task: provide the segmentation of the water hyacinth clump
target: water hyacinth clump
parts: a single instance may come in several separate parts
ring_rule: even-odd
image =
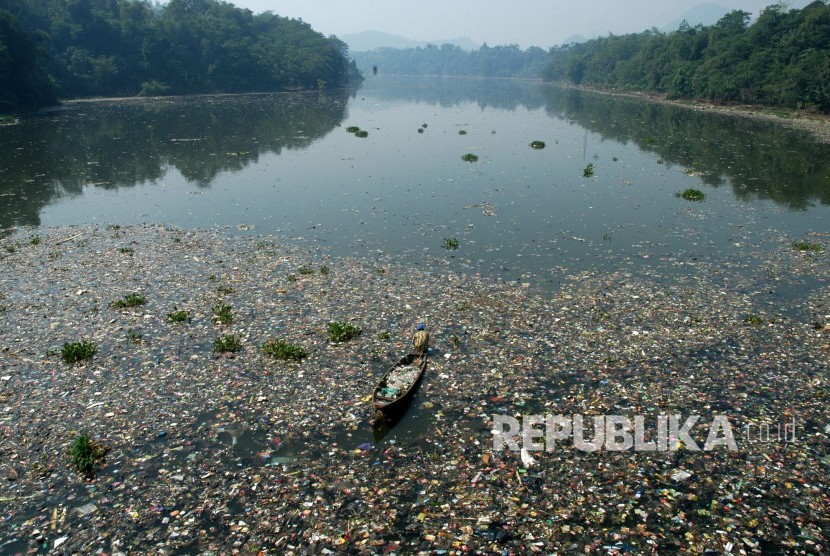
[[[274,339],[265,343],[263,347],[263,353],[270,357],[281,360],[293,360],[298,361],[308,357],[308,352],[300,346],[278,339]]]
[[[698,202],[702,202],[705,198],[705,193],[696,189],[690,188],[676,194],[676,196],[684,199],[689,201]]]
[[[594,173],[594,167],[593,163],[589,163],[583,171],[583,177],[592,177]]]
[[[107,452],[106,448],[95,442],[86,434],[80,434],[73,442],[70,448],[71,466],[85,478],[90,480],[95,477],[95,470],[103,460]]]
[[[453,250],[458,249],[460,244],[458,238],[444,238],[443,243],[444,248],[449,250]]]
[[[536,150],[544,149],[546,145],[544,141],[539,140],[535,140],[530,143],[530,147]]]
[[[131,308],[147,304],[146,303],[146,299],[143,295],[136,293],[131,293],[126,295],[121,299],[115,301],[112,304],[113,307],[119,309]]]
[[[468,154],[464,154],[461,158],[463,161],[470,162],[474,162],[478,161],[479,157],[477,155],[470,153],[466,153]]]
[[[167,315],[168,320],[175,323],[187,323],[191,322],[191,317],[188,311],[182,310],[173,309],[175,310]]]
[[[221,336],[214,341],[214,352],[219,353],[231,353],[239,351],[241,348],[241,339],[235,334]]]
[[[62,348],[61,353],[61,357],[65,363],[71,364],[91,359],[97,351],[97,348],[95,344],[84,340],[79,342],[65,343]]]
[[[327,326],[327,335],[329,340],[335,343],[343,343],[361,334],[362,330],[350,323],[340,321],[336,322],[330,322]]]
[[[794,249],[801,251],[807,251],[820,252],[824,251],[824,247],[820,244],[815,242],[811,242],[806,240],[799,240],[797,241],[793,241],[791,244]]]
[[[214,320],[218,323],[223,325],[227,325],[232,323],[233,319],[232,314],[232,308],[229,304],[219,303],[213,307]]]

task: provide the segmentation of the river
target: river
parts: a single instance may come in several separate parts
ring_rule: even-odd
[[[561,276],[580,270],[628,269],[632,272],[683,272],[684,262],[706,260],[763,275],[758,253],[784,247],[828,228],[830,193],[830,148],[797,131],[754,120],[572,90],[534,81],[374,76],[356,91],[85,101],[26,117],[17,125],[0,127],[0,227],[159,222],[188,228],[227,227],[239,234],[274,234],[315,244],[337,255],[385,252],[419,263],[555,288]],[[687,202],[676,194],[691,187],[706,194],[703,202]],[[784,297],[809,285],[800,280],[779,287]],[[353,125],[369,133],[362,138],[346,130]],[[531,141],[544,141],[544,149],[530,149]],[[461,160],[468,153],[479,157],[474,163]]]

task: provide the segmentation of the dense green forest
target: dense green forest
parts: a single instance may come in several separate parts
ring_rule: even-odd
[[[354,63],[349,63],[347,45],[335,37],[325,37],[300,20],[286,18],[267,12],[259,15],[218,0],[170,0],[165,6],[146,0],[3,0],[0,4],[0,111],[23,107],[36,107],[54,102],[59,97],[154,95],[207,92],[273,91],[296,88],[339,87],[360,76]]]
[[[757,20],[750,25],[750,14],[739,10],[730,12],[714,25],[708,27],[683,25],[675,32],[663,33],[653,29],[642,33],[598,38],[582,44],[568,45],[552,50],[550,59],[542,74],[544,79],[597,87],[660,92],[671,98],[695,98],[724,103],[732,102],[814,109],[830,113],[830,7],[822,1],[816,1],[801,9],[789,10],[783,2],[764,9]]]
[[[367,52],[352,53],[360,70],[367,73],[375,68],[385,74],[473,76],[490,77],[538,77],[548,60],[548,51],[537,47],[522,50],[516,45],[490,47],[486,44],[476,51],[467,51],[450,43],[439,46],[433,46],[403,49],[387,48],[380,48]]]

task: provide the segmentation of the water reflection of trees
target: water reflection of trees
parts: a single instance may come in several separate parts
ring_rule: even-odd
[[[515,110],[522,106],[532,110],[545,107],[545,96],[542,91],[546,86],[535,80],[452,77],[396,76],[374,77],[364,83],[361,93],[383,100],[392,100],[431,104],[443,107],[451,107],[465,103],[474,103],[483,108],[493,108],[507,110]]]
[[[510,110],[523,106],[532,109],[544,107],[548,114],[573,123],[623,144],[633,143],[643,151],[655,152],[666,164],[680,166],[701,176],[711,186],[731,185],[736,197],[743,200],[768,199],[793,209],[804,209],[815,203],[830,204],[830,147],[816,142],[805,133],[767,122],[740,117],[705,112],[629,98],[592,93],[524,80],[495,79],[400,77],[378,79],[377,85],[371,79],[364,85],[372,95],[382,99],[422,102],[448,107],[463,103],[476,102],[479,106]]]
[[[818,143],[802,132],[766,122],[748,118],[700,112],[685,108],[574,90],[565,90],[553,86],[544,88],[548,113],[625,144],[634,142],[641,150],[657,153],[667,164],[675,164],[700,174],[706,183],[715,186],[730,184],[736,197],[744,200],[769,199],[793,209],[803,209],[815,203],[830,204],[830,147]]]
[[[3,156],[0,160],[0,227],[19,225],[39,225],[39,210],[63,195],[80,195],[86,186],[116,189],[160,180],[168,169],[175,167],[188,181],[207,188],[218,174],[240,170],[266,153],[280,153],[284,149],[303,149],[335,128],[345,117],[348,92],[329,92],[325,94],[297,94],[187,97],[144,100],[126,100],[71,104],[59,111],[43,113],[19,124],[1,129]]]

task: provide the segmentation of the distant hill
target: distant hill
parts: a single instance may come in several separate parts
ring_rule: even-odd
[[[453,39],[426,41],[418,41],[401,36],[373,30],[367,30],[359,33],[342,35],[337,37],[349,46],[350,52],[366,52],[383,47],[402,49],[421,47],[432,45],[452,44],[468,51],[477,50],[481,45],[466,37]]]
[[[562,42],[563,45],[583,43],[590,40],[584,36],[580,34],[576,34],[569,37]]]
[[[688,10],[676,19],[662,26],[661,30],[667,32],[677,31],[683,20],[693,27],[699,24],[705,26],[709,26],[714,24],[733,9],[731,9],[710,3],[704,3],[696,6]]]

